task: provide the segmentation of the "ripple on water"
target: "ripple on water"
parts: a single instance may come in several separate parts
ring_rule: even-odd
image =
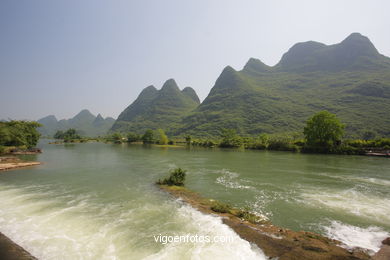
[[[239,174],[234,172],[229,171],[229,170],[224,169],[217,172],[222,175],[218,177],[215,182],[218,184],[220,184],[228,188],[237,189],[255,189],[254,187],[247,185],[242,184],[242,181],[239,180]]]

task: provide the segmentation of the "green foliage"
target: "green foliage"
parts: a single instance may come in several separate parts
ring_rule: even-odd
[[[360,139],[354,140],[346,140],[345,143],[346,145],[357,148],[366,149],[372,149],[376,148],[383,149],[387,149],[387,147],[390,147],[390,138],[379,138],[381,139],[367,140],[358,140]]]
[[[218,142],[214,140],[206,139],[205,140],[201,139],[195,139],[197,140],[193,140],[191,144],[195,146],[208,147],[214,147],[216,146]]]
[[[153,130],[149,130],[151,129],[147,130],[146,130],[142,137],[142,140],[144,144],[150,144],[155,142],[154,135],[154,134]]]
[[[184,186],[184,183],[186,175],[186,171],[180,168],[176,168],[170,172],[170,176],[169,177],[162,180],[158,180],[157,184],[161,185],[176,186]]]
[[[263,221],[263,219],[255,214],[250,212],[251,211],[247,208],[243,208],[245,209],[241,209],[237,212],[235,212],[235,215],[240,218],[247,221],[255,224],[259,223]]]
[[[131,143],[132,142],[137,142],[142,140],[141,136],[135,133],[131,132],[130,131],[127,135],[127,141]]]
[[[1,145],[0,146],[0,155],[5,153],[6,151],[6,147]]]
[[[191,145],[192,141],[192,137],[189,135],[188,134],[185,138],[186,142],[187,145]]]
[[[229,204],[227,204],[217,201],[213,201],[211,206],[211,210],[215,211],[213,212],[226,213],[230,213],[230,212],[232,208]]]
[[[164,131],[165,130],[159,129],[158,128],[159,141],[158,141],[160,145],[164,145],[168,144],[168,140],[169,141],[167,136]]]
[[[115,143],[122,143],[122,138],[123,138],[121,134],[117,132],[115,134],[114,132],[111,136],[111,140]]]
[[[39,123],[32,121],[10,121],[8,122],[0,122],[0,146],[15,146],[19,147],[23,146],[29,148],[36,146],[40,136],[39,131],[38,133],[37,128],[41,126]]]
[[[82,139],[82,138],[79,134],[78,135],[76,130],[72,128],[70,128],[64,132],[60,130],[55,133],[54,138],[57,139],[63,139],[65,143],[66,142],[73,142],[71,141]]]
[[[341,143],[341,139],[344,133],[344,129],[345,125],[342,124],[335,114],[330,113],[327,111],[322,111],[317,113],[308,120],[304,132],[306,142],[309,148],[315,148],[324,149],[325,151],[329,150],[336,145]]]
[[[219,145],[221,147],[241,147],[243,143],[243,141],[241,137],[237,135],[236,131],[233,129],[223,129],[221,134],[222,140]]]
[[[284,151],[299,151],[299,147],[296,145],[294,140],[292,136],[284,135],[274,135],[273,137],[272,135],[268,141],[268,144],[267,149],[271,150]]]

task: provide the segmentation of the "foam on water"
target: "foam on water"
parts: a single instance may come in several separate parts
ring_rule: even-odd
[[[344,248],[351,249],[355,247],[360,247],[368,250],[372,254],[380,249],[381,243],[385,238],[390,236],[390,234],[378,227],[372,226],[365,228],[358,227],[346,224],[336,221],[331,221],[330,225],[324,227],[325,232],[328,237],[338,240],[344,243]]]
[[[242,239],[227,226],[223,224],[220,218],[203,214],[189,207],[177,202],[167,202],[163,205],[159,204],[143,203],[143,201],[132,201],[130,207],[125,207],[121,203],[103,204],[95,204],[95,195],[87,194],[71,195],[71,192],[59,193],[44,192],[45,196],[39,193],[39,187],[32,189],[20,187],[0,185],[0,231],[9,237],[39,259],[171,259],[266,259],[261,250]],[[183,243],[162,245],[154,242],[153,236],[163,232],[172,232],[172,227],[176,227],[176,232],[182,232],[201,235],[234,237],[233,242],[219,243]],[[151,218],[163,218],[154,222],[150,223]]]
[[[221,218],[214,216],[204,214],[186,205],[183,205],[179,208],[178,213],[179,217],[187,220],[185,229],[190,231],[193,234],[212,237],[217,236],[231,237],[234,240],[218,243],[168,243],[163,249],[157,253],[144,258],[144,260],[159,259],[268,259],[264,254],[261,249],[240,238],[234,231],[227,226],[223,224]],[[169,234],[172,235],[186,235],[184,234]]]
[[[325,189],[309,190],[306,189],[300,196],[304,199],[303,203],[311,205],[314,207],[326,207],[332,210],[341,211],[344,213],[351,214],[377,221],[381,223],[388,224],[390,221],[390,199],[377,196],[377,195],[359,191],[353,188],[352,189],[342,190]]]
[[[1,231],[32,254],[40,259],[92,259],[97,257],[101,257],[107,259],[115,259],[114,255],[112,255],[113,247],[110,240],[99,235],[97,226],[93,219],[88,218],[88,215],[76,214],[84,209],[88,204],[88,196],[77,196],[64,207],[58,207],[58,203],[53,196],[43,199],[42,194],[36,193],[24,193],[21,189],[13,187],[6,189],[3,186],[0,191],[0,195],[2,199],[0,202],[0,211],[1,215],[0,224]]]

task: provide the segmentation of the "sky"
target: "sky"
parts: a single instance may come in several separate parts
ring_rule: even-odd
[[[59,119],[72,117],[83,109],[88,109],[94,114],[116,117],[135,100],[143,88],[152,85],[159,89],[167,79],[174,78],[181,89],[187,86],[193,87],[202,101],[206,97],[224,67],[228,65],[240,71],[250,57],[257,58],[269,65],[275,65],[294,43],[312,40],[329,44],[339,43],[353,32],[358,32],[370,38],[380,53],[390,57],[390,0],[325,0],[319,1],[307,0],[192,0],[138,0],[82,0],[0,0],[0,119],[18,119],[36,120],[48,115],[54,115]]]

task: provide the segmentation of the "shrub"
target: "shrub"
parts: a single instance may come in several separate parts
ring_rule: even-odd
[[[222,203],[217,201],[214,201],[211,206],[211,210],[215,211],[213,212],[226,213],[230,213],[231,207],[229,204]]]
[[[250,212],[249,209],[245,208],[246,209],[241,209],[237,212],[234,214],[238,217],[249,222],[256,224],[264,221],[264,219]]]
[[[171,186],[175,185],[176,186],[184,186],[184,183],[186,175],[186,171],[180,168],[176,168],[170,172],[170,174],[169,178],[166,178],[161,181],[162,180],[158,180],[157,184],[162,185],[166,185]]]

